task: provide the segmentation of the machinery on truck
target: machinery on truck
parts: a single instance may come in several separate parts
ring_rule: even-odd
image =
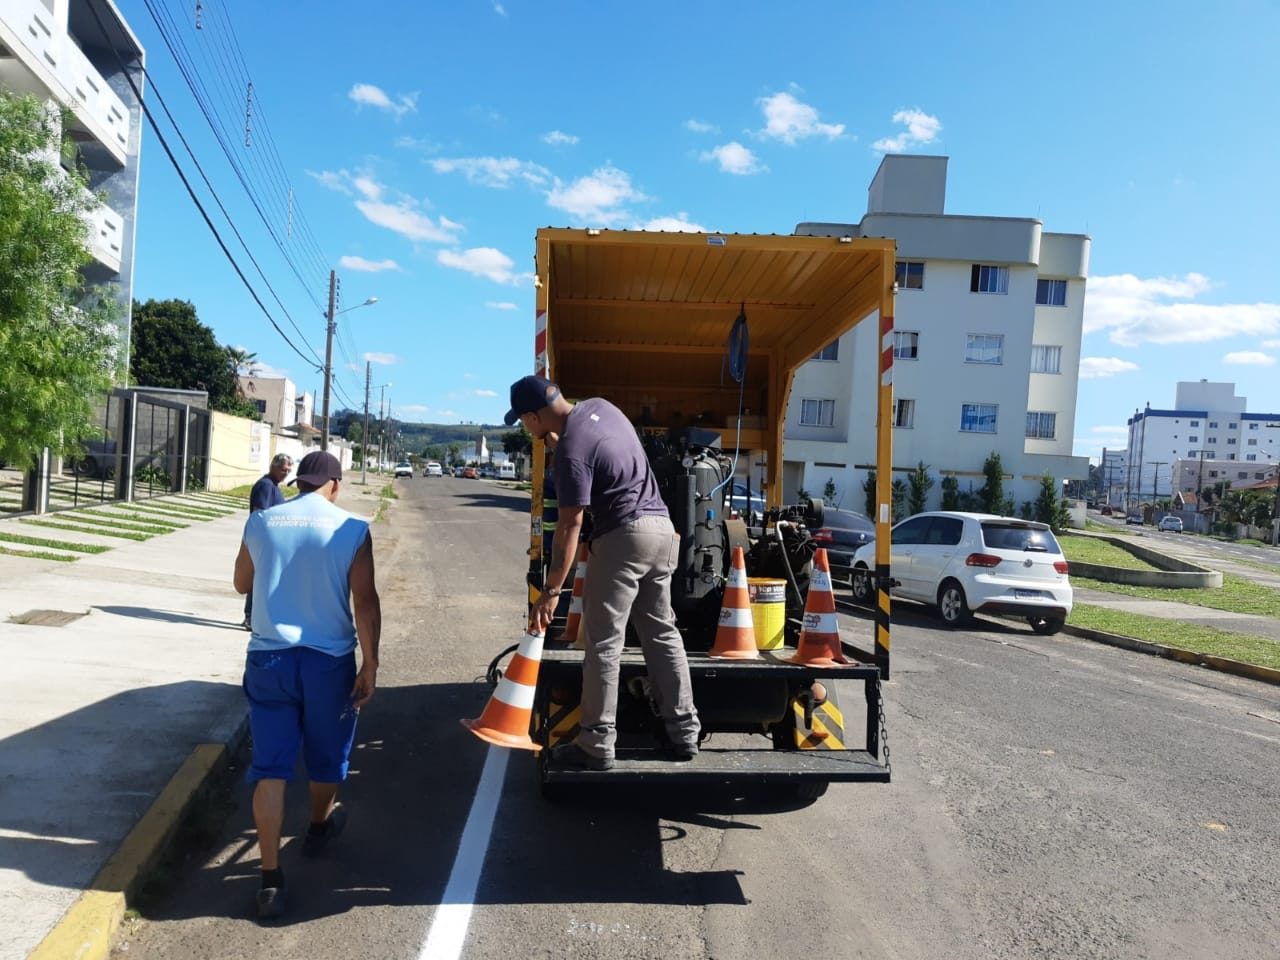
[[[671,598],[686,648],[705,741],[691,763],[661,763],[641,651],[628,642],[621,665],[616,765],[608,772],[556,767],[539,751],[539,776],[545,794],[561,793],[584,781],[678,779],[692,783],[756,785],[797,799],[814,799],[836,781],[889,781],[881,685],[889,670],[889,597],[884,588],[864,645],[845,644],[850,663],[825,666],[790,662],[801,626],[816,545],[811,534],[822,526],[822,502],[783,503],[783,432],[795,370],[856,324],[879,318],[882,350],[875,356],[855,357],[854,375],[878,377],[877,456],[877,574],[888,584],[894,241],[885,239],[649,232],[546,228],[536,238],[535,371],[556,382],[568,399],[603,396],[627,413],[640,435],[681,542]],[[754,659],[710,658],[733,547],[744,549],[748,576],[780,584],[786,599],[782,645]],[[531,737],[544,748],[575,738],[583,652],[558,641],[562,620],[547,634],[534,697]],[[528,587],[531,604],[543,587],[547,561],[543,526],[546,449],[537,440],[533,445]],[[736,517],[730,503],[733,487],[762,471],[763,516]],[[862,698],[838,699],[861,685]]]

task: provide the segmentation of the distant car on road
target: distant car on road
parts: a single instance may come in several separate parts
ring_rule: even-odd
[[[435,461],[428,461],[425,466],[423,477],[440,477],[444,475],[443,468],[439,462]]]
[[[1183,533],[1184,528],[1183,522],[1181,518],[1171,515],[1166,515],[1161,518],[1157,526],[1159,531]]]
[[[452,473],[455,478],[460,478],[465,477],[467,467],[460,465],[454,467]]]
[[[474,467],[468,466],[463,469],[462,477],[469,479],[476,479],[480,476]]]
[[[1143,525],[1145,521],[1143,515],[1140,513],[1130,513],[1126,516],[1125,525]]]
[[[394,473],[394,478],[412,478],[413,474],[413,469],[411,464],[405,460],[395,464]]]

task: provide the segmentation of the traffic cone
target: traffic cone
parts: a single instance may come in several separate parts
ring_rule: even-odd
[[[562,639],[565,644],[580,647],[579,636],[584,606],[584,598],[585,580],[589,555],[589,547],[584,543],[579,549],[575,575],[572,590],[572,597],[567,617],[566,625]]]
[[[813,560],[813,568],[803,616],[803,626],[798,642],[798,650],[789,662],[813,666],[832,666],[849,662],[844,656],[841,648],[827,552],[825,548],[817,548]]]
[[[536,684],[543,645],[543,634],[527,633],[480,717],[473,719],[461,719],[460,723],[480,738],[494,745],[538,751],[542,748],[529,735]]]
[[[736,659],[759,659],[753,623],[743,548],[734,546],[731,565],[725,588],[714,645],[708,655],[713,658]]]

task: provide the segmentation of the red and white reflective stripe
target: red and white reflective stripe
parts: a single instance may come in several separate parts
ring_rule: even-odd
[[[749,607],[739,608],[725,606],[721,608],[719,619],[719,626],[752,630],[754,625]]]
[[[731,567],[726,583],[727,588],[733,588],[748,589],[748,583],[745,569],[737,567]]]
[[[543,647],[543,635],[528,633],[523,639],[507,670],[492,697],[505,705],[524,710],[531,710],[534,700],[537,673]]]
[[[881,355],[880,359],[881,381],[882,386],[892,385],[892,376],[894,344],[893,316],[882,316],[880,325],[881,335]]]
[[[526,710],[531,710],[534,702],[535,687],[515,683],[504,676],[494,694],[494,699],[514,708]]]
[[[814,570],[811,575],[810,587],[810,591],[816,590],[826,592],[832,592],[832,586],[831,577],[829,571],[819,570]]]
[[[547,323],[545,310],[537,310],[535,318],[535,373],[542,374],[547,370]]]
[[[838,627],[835,613],[831,612],[816,613],[806,612],[803,616],[803,631],[821,634],[838,634]]]

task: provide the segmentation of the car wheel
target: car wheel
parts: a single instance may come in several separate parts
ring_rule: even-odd
[[[851,580],[851,591],[854,602],[867,606],[872,606],[874,589],[868,568],[858,566],[852,571]]]
[[[946,580],[940,588],[937,599],[937,605],[944,623],[949,627],[955,628],[965,624],[971,615],[963,589],[956,580]]]
[[[1041,635],[1053,635],[1059,632],[1063,627],[1065,622],[1064,618],[1052,617],[1041,617],[1037,616],[1028,618],[1028,622],[1035,633]]]
[[[86,457],[76,460],[73,466],[74,475],[84,478],[91,478],[96,476],[98,472],[97,460],[91,456]]]

